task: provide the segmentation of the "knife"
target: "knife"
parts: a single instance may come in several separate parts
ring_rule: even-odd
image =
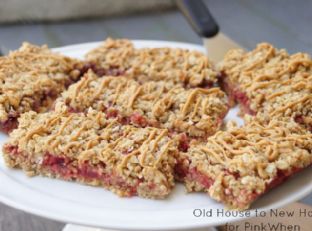
[[[210,59],[215,62],[221,61],[227,51],[231,49],[238,48],[242,48],[241,46],[231,39],[219,31],[219,26],[202,0],[176,0],[177,5],[180,10],[186,18],[197,34],[203,38],[203,43],[206,49]]]

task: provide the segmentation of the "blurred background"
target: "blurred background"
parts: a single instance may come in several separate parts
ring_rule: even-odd
[[[0,48],[3,53],[19,47],[22,41],[26,40],[38,44],[48,44],[51,48],[71,44],[102,40],[108,36],[115,37],[124,37],[135,39],[171,40],[195,43],[201,43],[201,39],[193,31],[176,7],[174,1],[169,0],[54,0],[0,0]],[[252,0],[235,0],[231,1],[221,0],[216,1],[210,0],[204,0],[220,26],[221,31],[246,48],[251,50],[257,42],[265,41],[270,42],[279,47],[287,48],[291,52],[305,51],[312,54],[312,30],[310,24],[312,20],[312,0],[264,0],[260,1]]]
[[[0,50],[2,54],[19,47],[24,40],[37,44],[47,44],[51,47],[57,47],[72,44],[103,40],[107,37],[119,38],[124,37],[132,39],[167,40],[202,44],[202,40],[191,28],[172,0],[52,0],[0,0]],[[312,54],[312,31],[310,23],[312,22],[312,0],[264,0],[260,1],[252,0],[234,0],[230,1],[222,0],[204,0],[218,23],[222,32],[247,49],[251,49],[258,43],[264,41],[272,43],[276,46],[286,48],[292,53],[302,51]],[[64,224],[24,213],[0,204],[0,231],[50,231],[61,230]],[[312,194],[301,202],[312,204]]]

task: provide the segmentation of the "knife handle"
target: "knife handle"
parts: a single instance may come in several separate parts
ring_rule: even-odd
[[[214,19],[210,13],[207,7],[202,0],[176,0],[176,2],[180,10],[184,15],[193,28],[201,37],[205,37],[207,38],[215,36],[219,31],[219,27]]]

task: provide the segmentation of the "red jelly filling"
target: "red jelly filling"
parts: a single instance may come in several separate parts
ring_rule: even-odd
[[[43,170],[47,170],[52,173],[59,176],[65,180],[78,180],[87,181],[97,180],[101,182],[105,186],[112,186],[127,192],[127,196],[132,196],[137,195],[137,188],[139,184],[144,180],[138,178],[138,183],[134,185],[130,184],[125,181],[119,176],[112,172],[106,172],[105,167],[106,167],[105,163],[91,164],[87,161],[83,163],[77,165],[74,161],[69,158],[65,156],[56,156],[48,153],[44,155],[43,160],[40,166]],[[18,158],[23,161],[27,161],[27,155],[23,155],[23,153],[19,151],[17,146],[9,145],[3,146],[8,154],[9,152],[12,159]]]
[[[187,176],[191,181],[195,181],[199,183],[203,186],[208,189],[213,185],[214,181],[213,179],[202,173],[195,168],[191,168],[188,173],[188,176]]]
[[[312,124],[306,124],[305,120],[304,122],[304,117],[301,115],[297,115],[297,117],[296,115],[294,119],[295,121],[296,122],[302,125],[307,126],[308,130],[310,130],[312,133]]]
[[[277,171],[277,175],[266,187],[266,191],[267,191],[277,186],[282,183],[290,177],[304,169],[302,168],[293,167],[291,170],[287,171],[279,170]]]
[[[180,181],[183,181],[188,174],[189,169],[187,165],[184,165],[184,162],[188,163],[189,162],[188,159],[179,159],[178,157],[177,162],[174,168],[174,170],[175,178]]]
[[[189,140],[188,136],[184,133],[180,135],[180,138],[178,148],[180,151],[185,152],[188,150],[189,146]]]
[[[42,167],[44,168],[48,168],[52,173],[60,175],[63,178],[67,180],[75,179],[77,177],[77,173],[76,169],[72,168],[69,167],[71,163],[70,159],[66,157],[58,156],[54,156],[50,154],[46,154],[42,163]]]
[[[16,128],[17,128],[18,124],[17,117],[9,117],[9,119],[8,119],[4,122],[0,123],[0,130],[6,133],[9,133]]]
[[[81,76],[85,74],[90,69],[97,75],[101,77],[102,76],[119,76],[125,74],[125,71],[120,69],[118,66],[111,66],[107,69],[100,67],[94,63],[93,62],[89,62],[89,63],[84,64],[82,68],[80,68],[80,72]]]
[[[3,147],[3,149],[4,149],[6,153],[10,153],[13,157],[21,153],[18,151],[18,147],[13,145],[7,144],[6,143]]]
[[[235,100],[240,103],[242,109],[244,113],[246,113],[252,115],[256,115],[256,111],[255,113],[250,107],[250,103],[249,99],[246,94],[246,93],[243,92],[237,89],[238,90],[234,90],[233,92]]]
[[[250,106],[250,101],[247,95],[237,87],[230,83],[227,79],[224,73],[219,76],[219,82],[222,89],[227,93],[229,97],[230,105],[232,106],[237,102],[241,104],[243,112],[251,115],[255,115],[257,113],[251,109]]]
[[[117,118],[119,114],[118,110],[116,109],[111,109],[106,111],[106,116],[108,119],[111,118]]]
[[[8,113],[8,119],[5,121],[1,123],[0,124],[0,130],[6,133],[10,133],[13,129],[17,128],[18,124],[18,122],[17,118],[19,117],[19,113],[16,111],[13,110]]]
[[[136,124],[142,127],[146,127],[148,124],[148,122],[146,118],[140,114],[136,112],[134,113],[130,116],[130,121],[134,124]]]
[[[246,204],[248,204],[256,199],[263,194],[276,187],[284,182],[290,177],[303,169],[301,168],[297,168],[295,167],[290,170],[286,171],[280,170],[278,170],[276,177],[269,183],[266,186],[266,188],[264,192],[259,194],[260,193],[253,192],[249,193],[242,191],[243,194],[245,194],[244,201],[238,201],[238,198],[236,201],[237,203],[242,205],[242,208],[246,206]]]

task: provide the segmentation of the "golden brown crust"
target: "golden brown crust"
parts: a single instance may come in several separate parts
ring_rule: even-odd
[[[21,167],[27,172],[31,171],[35,174],[43,174],[47,170],[42,168],[42,161],[46,154],[54,156],[63,156],[75,162],[78,166],[86,161],[95,166],[101,162],[105,164],[105,172],[111,174],[115,174],[126,183],[130,185],[138,184],[138,190],[153,185],[149,190],[136,192],[144,197],[161,198],[167,196],[171,190],[174,184],[173,179],[173,167],[175,163],[175,156],[177,153],[175,142],[168,137],[168,131],[155,128],[137,128],[129,125],[123,126],[115,120],[107,120],[104,113],[91,110],[86,114],[80,113],[69,113],[64,105],[59,104],[55,107],[57,111],[39,114],[32,112],[24,113],[19,120],[19,127],[10,134],[10,141],[3,147],[17,147],[19,153],[23,153],[28,156],[25,162],[16,162],[13,155],[9,152],[10,148],[4,148],[4,153],[7,163],[13,167]],[[114,183],[110,183],[109,187],[114,190]],[[118,193],[122,196],[122,191]]]
[[[122,117],[127,117],[131,118],[132,115],[137,114],[141,115],[147,119],[150,125],[153,124],[160,127],[181,132],[185,132],[191,136],[206,136],[215,133],[221,124],[224,117],[228,109],[226,95],[218,88],[205,89],[199,88],[194,88],[186,90],[184,88],[162,81],[154,82],[152,81],[140,84],[133,80],[125,77],[112,77],[106,76],[99,78],[90,71],[78,82],[69,87],[58,101],[66,103],[71,108],[75,111],[85,111],[90,107],[96,110],[105,111],[117,110]]]
[[[0,58],[0,92],[0,121],[4,122],[13,114],[17,116],[22,113],[30,110],[45,111],[50,105],[54,98],[70,84],[78,79],[79,75],[79,71],[75,68],[79,66],[80,61],[73,59],[51,52],[47,46],[40,47],[27,43],[23,43],[22,47],[19,50],[11,52],[6,56]]]
[[[253,51],[247,52],[240,50],[232,50],[228,52],[223,61],[219,64],[219,68],[225,75],[225,77],[232,88],[237,88],[247,96],[249,101],[249,106],[252,111],[262,113],[262,116],[269,117],[268,119],[273,117],[290,117],[295,118],[298,116],[303,116],[305,120],[311,120],[312,116],[312,62],[311,58],[308,54],[300,53],[289,55],[284,49],[278,50],[271,45],[266,43],[261,43]]]
[[[285,178],[297,171],[311,165],[312,163],[312,134],[303,129],[297,124],[293,122],[285,122],[273,119],[268,124],[260,122],[255,117],[250,117],[245,126],[241,127],[232,126],[226,131],[219,131],[213,136],[209,137],[207,143],[192,145],[185,155],[189,161],[189,168],[197,173],[201,178],[190,176],[186,178],[186,185],[189,191],[199,191],[204,190],[213,198],[224,203],[228,206],[235,209],[246,209],[260,195],[266,192],[269,188],[273,187]],[[197,180],[207,177],[205,181],[199,181]]]
[[[136,49],[130,40],[120,39],[115,40],[107,38],[101,46],[91,51],[86,55],[86,59],[91,62],[96,64],[105,70],[115,69],[127,76],[133,78],[142,83],[152,80],[155,81],[166,81],[185,86],[192,87],[206,85],[210,85],[216,82],[216,78],[217,74],[212,65],[204,54],[196,51],[191,51],[183,49],[165,48],[148,48]]]

